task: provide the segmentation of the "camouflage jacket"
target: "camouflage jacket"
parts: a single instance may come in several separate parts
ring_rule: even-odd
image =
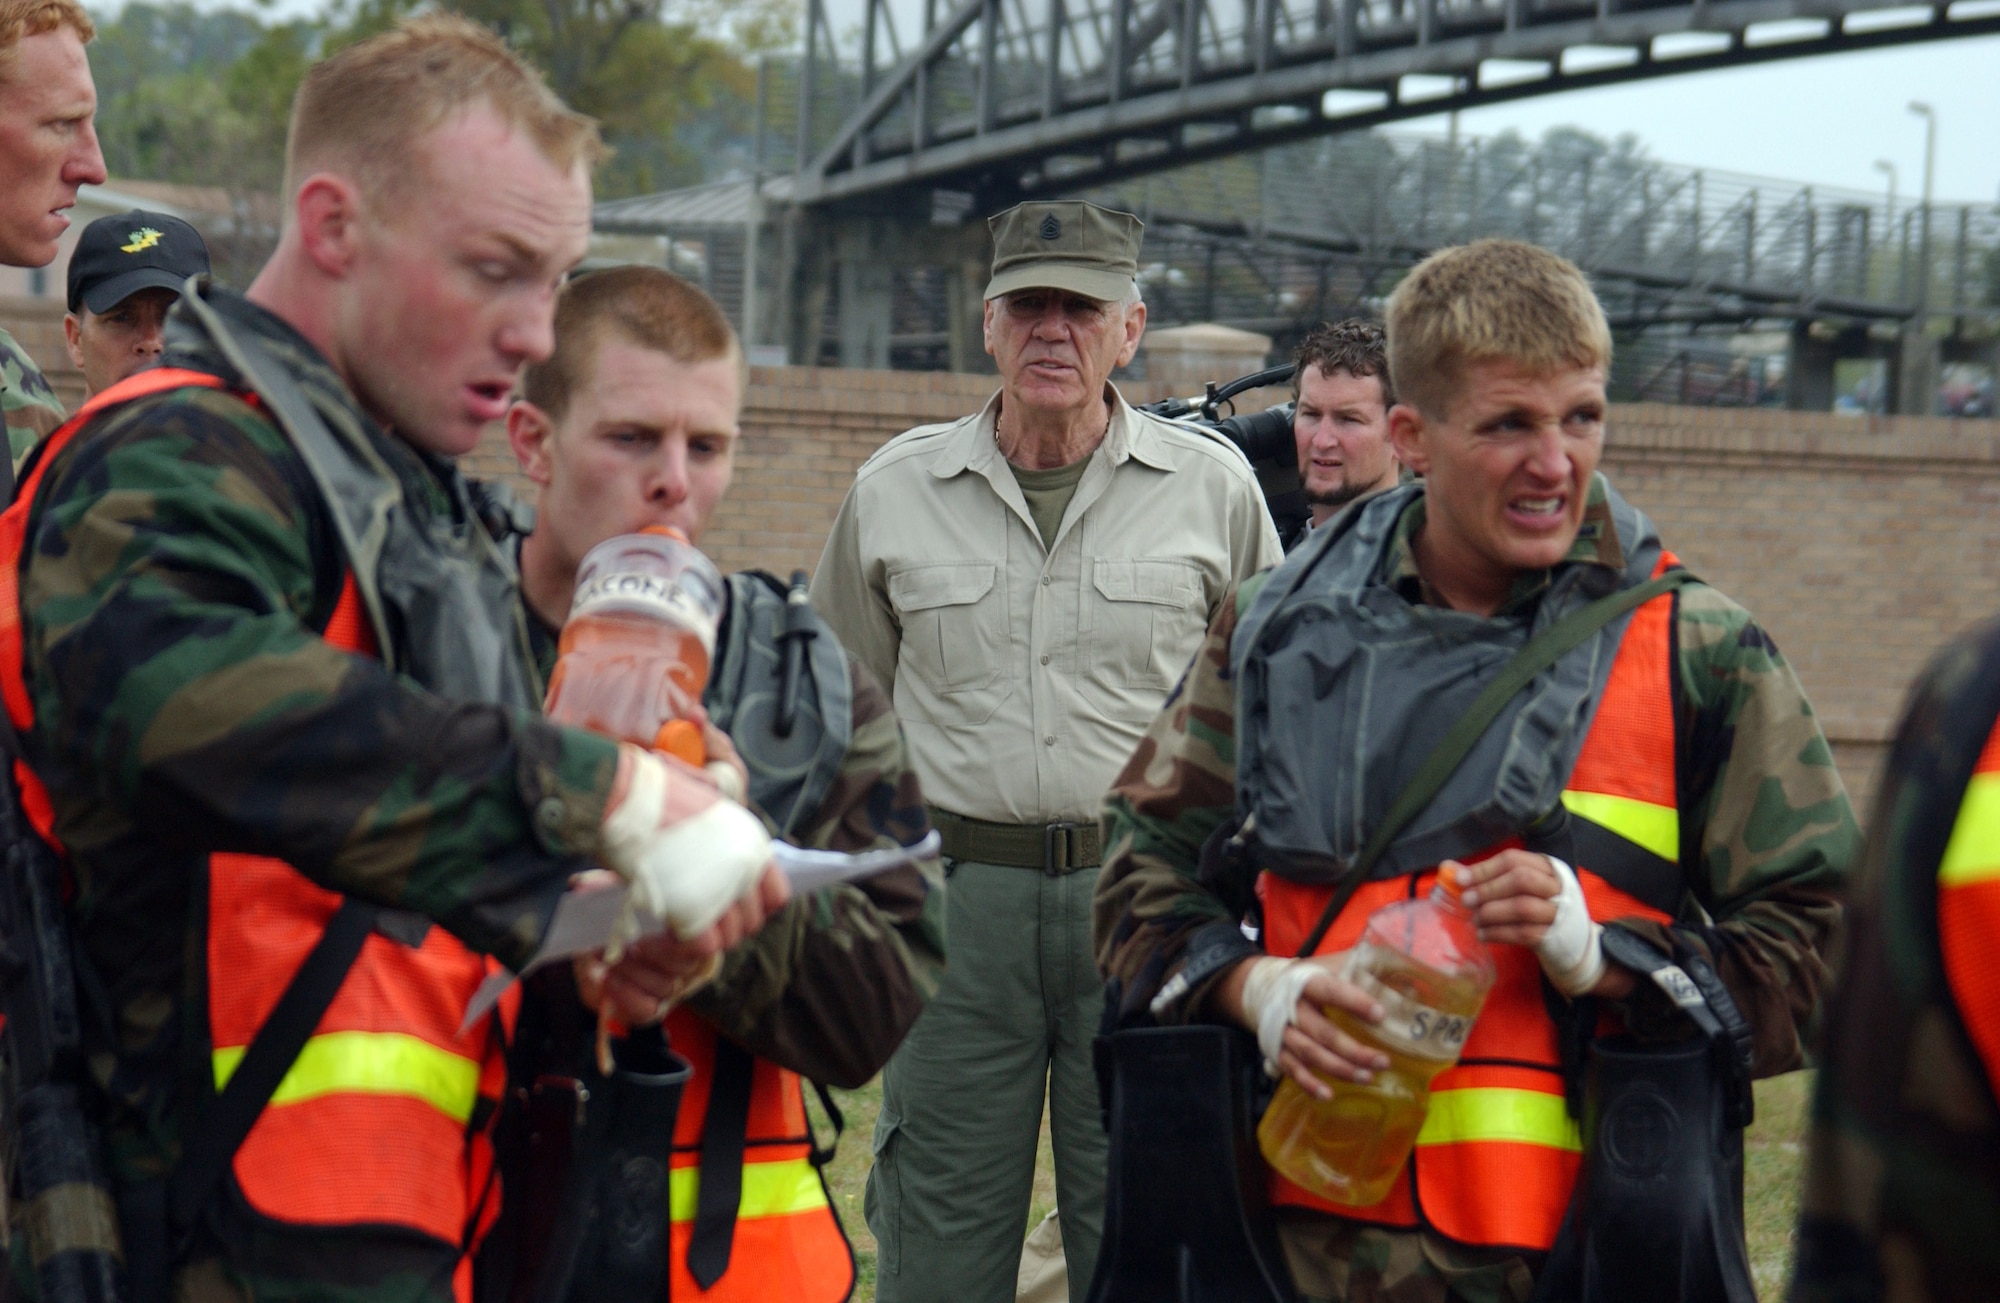
[[[1799,1066],[1827,972],[1820,954],[1837,920],[1841,870],[1851,859],[1859,836],[1840,780],[1803,690],[1772,642],[1739,605],[1699,583],[1679,590],[1675,636],[1680,687],[1678,778],[1684,844],[1701,846],[1701,859],[1688,867],[1690,894],[1716,922],[1691,936],[1709,955],[1756,1030],[1756,1071],[1763,1076]],[[1253,909],[1253,879],[1205,880],[1197,873],[1202,844],[1231,814],[1235,801],[1236,711],[1228,658],[1242,593],[1225,600],[1194,660],[1107,796],[1103,817],[1106,857],[1093,908],[1096,949],[1123,1020],[1142,1019],[1155,996],[1176,977],[1190,946],[1235,946],[1245,958],[1260,952],[1236,926]],[[1366,1277],[1393,1303],[1523,1298],[1528,1269],[1510,1254],[1474,1253],[1431,1236],[1336,1224],[1317,1217],[1318,1226],[1291,1225],[1285,1236],[1300,1286],[1311,1297],[1344,1297]],[[1412,603],[1438,600],[1417,570],[1411,541],[1422,522],[1420,497],[1400,521],[1380,580]],[[1635,1031],[1666,1030],[1682,1020],[1647,983],[1619,1010]],[[1199,1020],[1223,969],[1164,1006],[1163,1021]],[[1519,575],[1500,616],[1526,612],[1548,587],[1549,571]],[[1564,564],[1604,564],[1587,529]],[[1622,924],[1664,943],[1660,926],[1637,918]]]
[[[757,934],[726,955],[720,976],[691,999],[688,1007],[746,1049],[815,1081],[852,1089],[865,1083],[883,1066],[936,989],[944,967],[942,875],[912,866],[854,884],[823,889],[791,902]],[[929,820],[898,722],[882,689],[858,660],[847,656],[852,692],[852,736],[831,789],[791,839],[801,845],[850,852],[916,842],[929,830]],[[555,665],[557,633],[530,608],[527,622],[545,680]],[[731,645],[726,624],[717,641],[718,655]],[[712,666],[711,680],[727,680],[727,666]]]
[[[126,1180],[162,1173],[178,1156],[177,1075],[206,1070],[202,964],[187,962],[205,925],[204,863],[215,850],[279,855],[321,886],[429,916],[471,946],[518,967],[532,954],[570,874],[594,851],[616,764],[610,740],[553,726],[532,711],[439,699],[372,659],[338,651],[321,639],[347,566],[313,479],[279,427],[228,391],[188,388],[116,406],[94,421],[53,462],[31,506],[20,579],[26,680],[36,716],[24,746],[52,796],[56,832],[70,854],[78,943],[101,989],[89,1060],[104,1096],[115,1170]],[[214,305],[289,368],[325,419],[362,431],[395,467],[411,510],[446,510],[449,471],[372,425],[322,358],[286,323],[237,297],[216,295]],[[207,349],[168,355],[166,364],[232,375]]]
[[[6,330],[0,328],[0,416],[4,416],[12,462],[17,466],[32,446],[66,420],[68,414],[34,361]]]
[[[1929,1303],[2000,1299],[2000,1104],[1948,982],[1940,945],[1939,876],[1948,840],[1956,850],[1961,797],[2000,711],[2000,625],[1989,625],[1943,651],[1919,679],[1893,743],[1854,878],[1838,982],[1832,997],[1810,1133],[1797,1262],[1791,1296],[1795,1303],[1861,1303],[1884,1298]],[[1994,938],[1984,937],[1985,1016],[1990,1024]],[[1985,835],[1980,863],[1990,863],[1993,828],[1974,823],[1971,832]]]

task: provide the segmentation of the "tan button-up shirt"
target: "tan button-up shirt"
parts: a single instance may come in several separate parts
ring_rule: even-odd
[[[812,584],[813,602],[852,653],[892,689],[923,790],[932,804],[972,817],[1014,824],[1096,819],[1104,793],[1198,647],[1214,610],[1236,582],[1281,560],[1280,544],[1246,459],[1223,440],[1136,412],[1112,389],[1108,434],[1092,456],[1051,546],[1045,549],[1015,478],[995,442],[998,395],[980,413],[950,424],[918,427],[891,440],[862,466],[836,520]]]

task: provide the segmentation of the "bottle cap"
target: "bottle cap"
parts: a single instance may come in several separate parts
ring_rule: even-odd
[[[1463,866],[1446,867],[1440,865],[1436,880],[1436,889],[1454,901],[1460,901],[1465,885],[1460,879],[1464,871]]]
[[[702,767],[707,761],[705,745],[700,729],[691,721],[683,719],[669,719],[660,726],[653,743],[653,749],[671,755],[695,767]]]

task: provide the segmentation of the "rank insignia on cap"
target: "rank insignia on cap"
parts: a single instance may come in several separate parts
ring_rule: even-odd
[[[1061,221],[1053,214],[1045,215],[1040,227],[1040,235],[1042,239],[1052,241],[1060,237],[1062,229]]]
[[[152,248],[164,238],[163,233],[150,227],[130,232],[130,242],[120,247],[121,251],[130,254],[136,254]]]

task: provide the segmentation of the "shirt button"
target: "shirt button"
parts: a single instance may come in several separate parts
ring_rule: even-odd
[[[559,797],[550,796],[540,800],[535,809],[535,819],[546,834],[553,836],[560,832],[567,814],[566,806]]]
[[[1045,574],[1041,576],[1040,581],[1043,586],[1047,586],[1052,583],[1052,576]]]
[[[1051,656],[1048,654],[1044,654],[1040,656],[1040,664],[1045,666],[1051,663]]]
[[[1046,735],[1044,739],[1045,745],[1053,747],[1056,743],[1056,736],[1051,734],[1052,735]]]

